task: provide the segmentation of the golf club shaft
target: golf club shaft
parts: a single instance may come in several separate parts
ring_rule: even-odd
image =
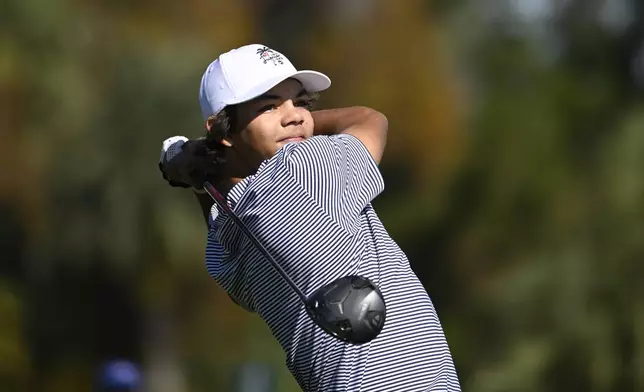
[[[204,189],[217,204],[221,207],[237,226],[246,236],[261,254],[266,258],[269,263],[278,273],[283,279],[293,290],[304,304],[307,305],[307,298],[299,288],[271,255],[268,251],[239,218],[234,213],[230,208],[225,199],[210,182],[206,181],[203,185]]]

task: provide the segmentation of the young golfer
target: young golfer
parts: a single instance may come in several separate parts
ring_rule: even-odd
[[[193,187],[208,223],[206,262],[208,272],[239,305],[258,314],[266,323],[286,354],[286,364],[304,391],[390,391],[395,392],[460,391],[459,383],[447,342],[434,307],[425,289],[410,267],[407,257],[389,235],[370,203],[385,187],[378,167],[386,142],[388,123],[383,114],[364,106],[314,111],[310,110],[314,95],[330,86],[330,79],[317,71],[297,71],[283,54],[261,45],[248,45],[224,53],[206,69],[201,82],[200,99],[207,136],[197,140],[175,137],[164,142],[161,166],[165,178],[174,186]],[[306,294],[340,277],[354,274],[367,277],[379,286],[387,305],[387,317],[382,333],[371,342],[360,345],[345,343],[329,335],[313,323],[295,294],[237,228],[201,188],[205,177],[226,197],[229,205]]]

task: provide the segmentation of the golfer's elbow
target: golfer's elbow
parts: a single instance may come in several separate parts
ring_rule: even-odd
[[[374,160],[379,164],[385,149],[388,130],[388,119],[384,114],[374,109],[363,107],[362,109],[362,118],[361,125],[355,128],[354,136],[361,140]]]
[[[388,120],[386,116],[382,113],[374,110],[373,115],[375,118],[376,126],[376,130],[383,145],[383,150],[386,143],[388,131]]]

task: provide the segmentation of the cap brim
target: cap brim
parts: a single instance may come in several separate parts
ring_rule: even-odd
[[[250,101],[262,95],[287,79],[295,79],[299,81],[307,92],[312,93],[320,92],[329,88],[331,84],[330,78],[324,74],[316,71],[306,70],[301,71],[297,71],[291,74],[267,81],[260,86],[256,86],[253,90],[248,92],[245,96],[239,97],[236,100],[227,102],[226,105],[234,105]]]
[[[289,77],[297,80],[301,82],[303,86],[306,91],[311,93],[318,92],[328,89],[331,85],[331,81],[329,77],[322,73],[315,71],[307,70],[302,71],[298,71]]]

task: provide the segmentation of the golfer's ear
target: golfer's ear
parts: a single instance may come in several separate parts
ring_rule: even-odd
[[[216,122],[216,117],[212,117],[208,118],[205,124],[206,131],[210,134],[215,133],[219,133],[219,132],[214,126]],[[233,143],[231,139],[226,137],[224,137],[224,135],[217,134],[215,139],[218,139],[221,144],[227,147],[232,147]]]
[[[220,141],[221,144],[227,147],[232,147],[233,145],[233,144],[232,140],[228,138],[225,138]]]

